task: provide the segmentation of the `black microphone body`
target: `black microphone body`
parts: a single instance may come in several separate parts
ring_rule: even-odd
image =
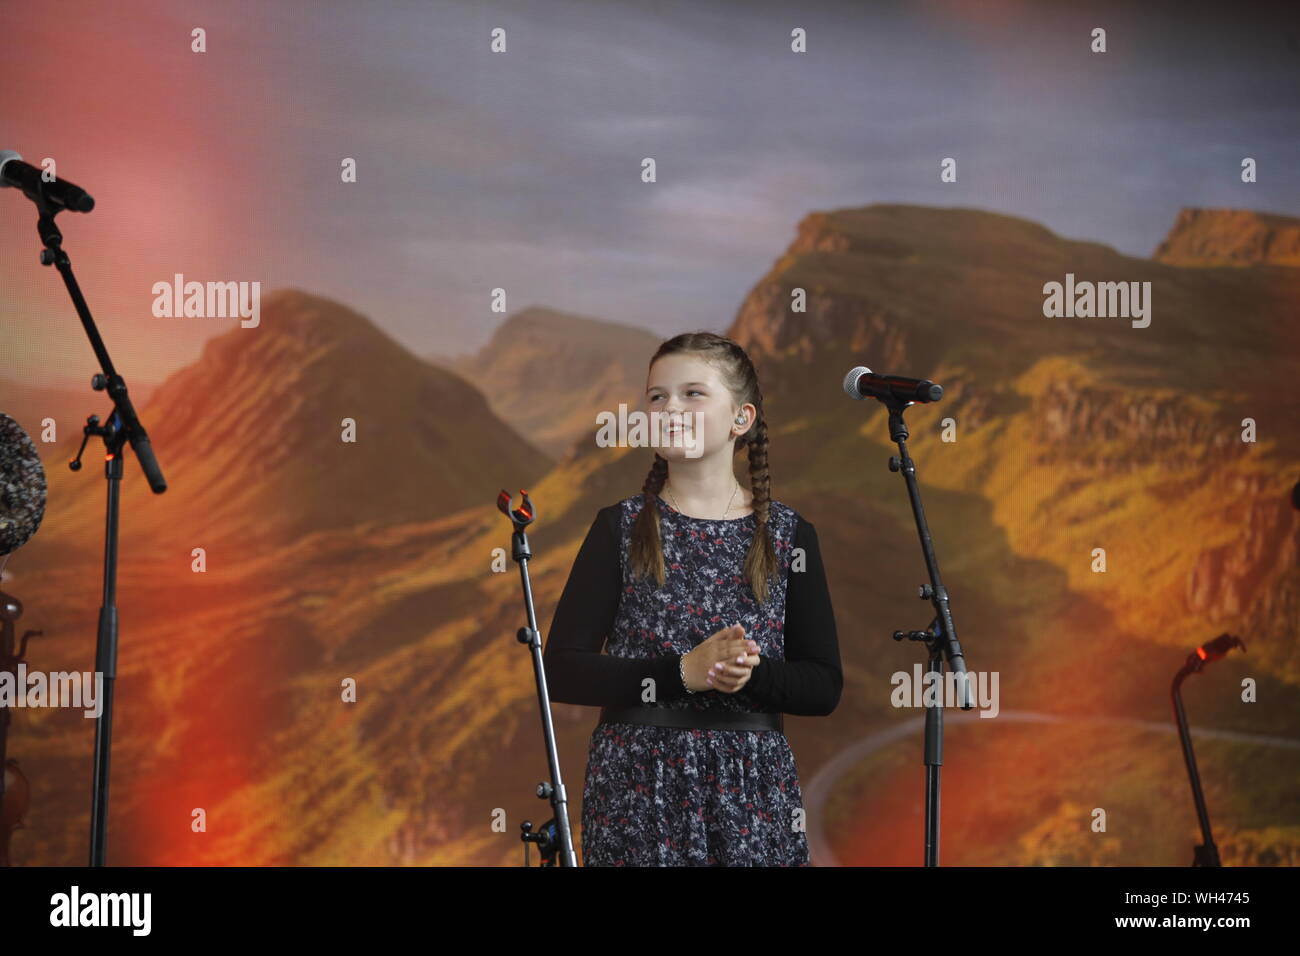
[[[41,169],[24,162],[19,154],[10,150],[0,151],[0,186],[10,186],[19,189],[33,201],[38,203],[41,196],[52,205],[76,212],[90,212],[94,206],[94,199],[81,188],[66,180],[43,181]]]
[[[943,393],[942,387],[930,381],[891,375],[876,374],[866,367],[858,366],[849,372],[843,383],[846,393],[851,397],[859,400],[871,397],[886,400],[925,403],[939,400]]]

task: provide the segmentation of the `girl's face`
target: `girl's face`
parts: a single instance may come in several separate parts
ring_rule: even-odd
[[[733,450],[734,439],[745,430],[735,423],[741,411],[715,369],[698,357],[680,353],[662,356],[652,365],[647,379],[646,408],[651,415],[652,430],[656,424],[654,413],[660,413],[655,434],[659,454],[666,459],[706,457],[725,448],[728,453]],[[747,423],[753,419],[753,406],[745,406]]]

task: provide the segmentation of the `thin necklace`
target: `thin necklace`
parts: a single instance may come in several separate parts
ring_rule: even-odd
[[[734,499],[736,494],[740,489],[740,486],[737,482],[736,488],[732,495],[724,514],[721,518],[715,520],[725,520],[725,516],[731,509],[731,503]],[[670,488],[667,489],[671,499],[672,497],[674,507],[679,513],[683,513],[677,504],[675,498]]]

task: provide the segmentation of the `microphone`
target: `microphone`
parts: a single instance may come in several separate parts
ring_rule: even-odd
[[[943,393],[942,387],[930,381],[875,373],[863,366],[857,366],[846,375],[843,384],[844,390],[853,399],[860,400],[870,397],[886,400],[927,403],[939,400]]]
[[[39,204],[42,197],[53,206],[76,212],[90,212],[94,206],[94,199],[81,188],[65,180],[43,181],[42,176],[43,170],[22,161],[22,157],[16,151],[4,150],[0,152],[0,186],[9,186],[20,189],[31,199]]]

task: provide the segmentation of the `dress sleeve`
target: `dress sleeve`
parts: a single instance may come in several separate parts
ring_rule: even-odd
[[[553,617],[543,657],[549,695],[553,702],[593,706],[633,706],[652,702],[643,700],[643,680],[653,678],[656,703],[686,695],[679,673],[680,655],[672,654],[651,658],[624,658],[601,653],[614,624],[622,593],[621,538],[617,505],[600,510],[578,552]]]
[[[785,661],[775,661],[762,656],[745,688],[755,700],[772,711],[804,716],[826,716],[834,710],[840,699],[843,681],[833,608],[814,526],[798,516],[793,546],[803,549],[805,560],[804,571],[790,570],[785,604],[784,643]]]

